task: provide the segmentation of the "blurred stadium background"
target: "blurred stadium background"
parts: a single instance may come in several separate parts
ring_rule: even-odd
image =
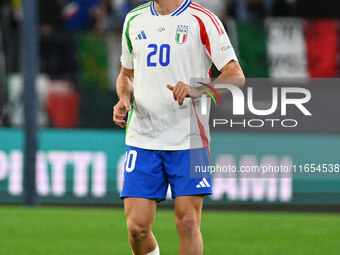
[[[124,132],[112,123],[112,108],[117,101],[115,82],[120,69],[121,31],[125,15],[144,1],[132,0],[38,0],[38,7],[39,69],[36,85],[37,100],[38,146],[35,182],[37,207],[33,209],[21,207],[25,200],[25,170],[24,93],[22,66],[22,27],[23,17],[22,0],[0,0],[0,254],[129,254],[122,205],[119,195],[122,184],[123,161],[125,156]],[[214,179],[214,195],[206,199],[202,227],[206,243],[205,254],[340,254],[340,217],[332,212],[340,212],[340,179],[328,179],[312,180],[288,178],[282,179],[278,176],[267,180],[255,179],[251,181]],[[339,82],[340,16],[340,1],[329,0],[196,0],[215,13],[224,22],[247,78],[296,78],[307,81],[316,77]],[[252,156],[259,164],[267,160],[279,164],[286,161],[302,165],[312,157],[319,163],[329,160],[340,162],[340,126],[339,105],[335,105],[330,111],[334,117],[329,125],[309,125],[307,130],[285,131],[281,129],[273,129],[255,133],[248,129],[238,129],[228,134],[213,133],[212,162],[240,162],[244,156]],[[176,254],[177,239],[171,210],[160,210],[154,227],[164,254]],[[329,97],[340,98],[340,89],[338,84],[325,86],[321,99],[326,102]],[[159,206],[170,209],[173,205],[170,200]],[[327,117],[327,112],[321,112],[315,122]],[[234,145],[225,155],[225,145],[229,143]],[[82,208],[65,208],[65,204]],[[310,211],[324,211],[320,215]],[[275,210],[276,212],[260,212],[265,210]],[[301,211],[292,214],[286,211]]]

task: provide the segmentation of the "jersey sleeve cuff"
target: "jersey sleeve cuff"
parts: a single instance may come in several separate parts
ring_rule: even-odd
[[[223,53],[223,58],[217,63],[213,63],[217,66],[216,67],[219,71],[223,69],[229,62],[233,60],[237,62],[238,62],[238,59],[234,51],[235,50],[230,50],[230,51],[225,53],[224,55]]]
[[[127,69],[133,70],[134,68],[133,64],[127,63],[126,61],[122,61],[121,59],[121,65]]]

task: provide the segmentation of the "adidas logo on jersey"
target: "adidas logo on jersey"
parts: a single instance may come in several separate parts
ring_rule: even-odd
[[[135,39],[136,40],[142,40],[147,39],[146,35],[144,31],[145,30],[142,30]]]
[[[207,180],[205,179],[207,178],[203,178],[202,181],[201,180],[197,186],[196,184],[196,188],[204,188],[209,187],[207,188],[211,187]]]

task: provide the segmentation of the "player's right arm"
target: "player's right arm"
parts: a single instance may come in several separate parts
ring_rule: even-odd
[[[132,69],[128,69],[124,67],[122,67],[119,75],[117,79],[116,88],[119,99],[118,103],[114,106],[113,119],[114,122],[119,126],[123,128],[126,128],[127,124],[128,123],[124,120],[127,114],[130,110],[130,103],[132,99],[133,94],[133,90],[134,70]]]
[[[117,79],[116,88],[119,101],[114,107],[113,120],[116,124],[122,128],[127,128],[127,123],[125,120],[126,115],[130,110],[130,104],[132,99],[133,93],[134,70],[133,55],[133,49],[132,44],[130,38],[129,29],[129,25],[132,19],[129,14],[128,14],[124,23],[122,37],[122,50],[121,61],[122,67],[119,75]]]

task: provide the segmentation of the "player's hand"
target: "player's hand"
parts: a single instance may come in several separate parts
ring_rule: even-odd
[[[172,85],[167,85],[167,88],[173,92],[173,96],[175,101],[178,101],[178,103],[181,107],[182,106],[186,97],[190,96],[190,86],[182,82],[178,82],[175,87],[171,86]]]
[[[181,106],[182,106],[186,97],[190,97],[194,99],[198,98],[201,94],[201,91],[196,88],[191,87],[188,85],[182,82],[178,82],[175,87],[171,86],[172,85],[167,85],[167,88],[173,92],[173,96],[176,102],[177,100],[179,104]]]
[[[127,127],[127,123],[124,119],[131,108],[130,107],[130,101],[126,99],[122,99],[114,106],[113,111],[113,121],[114,121],[116,125],[120,126],[121,128],[125,128]]]
[[[176,87],[170,86],[172,85],[167,85],[167,88],[173,92],[173,96],[175,101],[178,101],[178,103],[181,107],[182,106],[186,97],[190,96],[190,86],[180,81],[174,86]]]

